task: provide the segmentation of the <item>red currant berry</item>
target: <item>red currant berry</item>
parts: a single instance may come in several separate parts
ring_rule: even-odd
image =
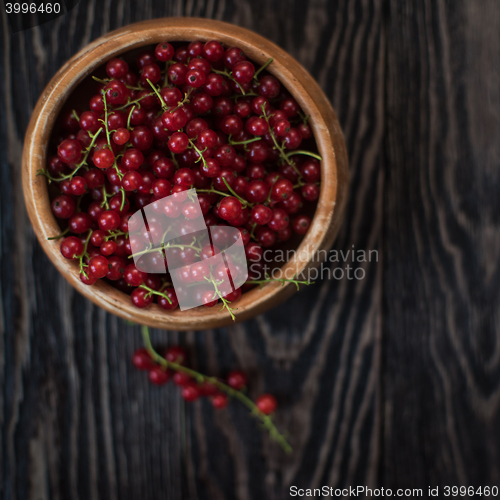
[[[252,209],[251,213],[251,217],[252,221],[260,225],[264,225],[268,223],[272,218],[273,212],[270,208],[261,204],[256,204]]]
[[[158,60],[164,62],[171,60],[174,55],[174,49],[173,47],[170,43],[166,42],[165,43],[161,43],[156,46],[155,51],[155,55]]]
[[[186,364],[187,356],[186,350],[179,346],[171,346],[166,350],[165,355],[165,359],[169,362],[176,363],[182,365]]]
[[[293,229],[297,234],[302,235],[306,234],[309,228],[311,223],[311,219],[307,216],[305,215],[298,215],[293,221]]]
[[[241,288],[237,288],[239,289],[236,289],[232,292],[226,295],[225,294],[225,299],[231,303],[233,303],[237,301],[241,296],[242,293]]]
[[[167,383],[170,379],[170,375],[169,371],[160,366],[154,366],[149,372],[148,377],[150,382],[156,385],[163,385]]]
[[[95,283],[97,280],[97,278],[95,278],[87,274],[87,275],[80,273],[80,280],[85,284],[90,286],[91,285],[95,284]]]
[[[320,192],[320,189],[318,185],[310,183],[308,183],[303,186],[301,190],[301,194],[304,199],[308,201],[312,201],[316,200],[319,196]]]
[[[175,165],[171,159],[165,158],[161,158],[153,164],[153,171],[156,177],[164,179],[170,179],[174,175],[175,171]]]
[[[284,136],[284,140],[285,148],[288,149],[295,149],[299,147],[301,143],[302,139],[302,137],[299,131],[295,128],[291,128],[289,132]]]
[[[84,233],[90,229],[92,225],[92,221],[90,217],[87,213],[82,212],[78,212],[71,216],[68,222],[68,226],[73,233],[78,234]]]
[[[279,179],[272,185],[271,192],[271,198],[276,201],[282,201],[288,199],[292,195],[293,191],[293,186],[292,182],[287,179]]]
[[[175,291],[173,287],[169,287],[162,292],[164,294],[170,299],[170,303],[165,297],[159,296],[158,301],[159,306],[166,310],[175,310],[178,306],[178,300]]]
[[[250,83],[254,75],[255,71],[253,64],[248,61],[243,61],[235,64],[232,69],[232,75],[235,81],[241,84],[246,84]]]
[[[102,256],[97,256],[93,257],[89,260],[88,269],[88,273],[93,277],[98,279],[103,278],[107,275],[108,271],[108,261],[106,257]]]
[[[111,82],[107,83],[104,89],[107,102],[113,106],[119,106],[123,105],[127,102],[129,95],[128,90],[125,85],[121,81],[117,80],[112,80]]]
[[[205,43],[203,47],[203,56],[211,62],[216,62],[224,57],[224,50],[220,43],[216,40],[212,40]]]
[[[183,128],[186,124],[188,120],[186,113],[183,107],[181,107],[174,110],[163,113],[162,118],[163,125],[170,131],[176,131]]]
[[[263,394],[257,398],[256,404],[260,411],[266,415],[270,415],[275,411],[277,407],[277,403],[276,399],[273,395],[269,394]]]
[[[107,257],[113,254],[117,247],[116,243],[114,241],[110,240],[111,241],[104,242],[100,247],[101,254]]]
[[[263,254],[263,253],[262,249],[260,245],[254,242],[249,242],[245,247],[245,251],[246,257],[249,261],[253,262],[257,262],[261,261]]]
[[[148,80],[155,84],[159,82],[161,78],[161,71],[159,66],[155,63],[150,63],[152,64],[145,65],[142,70],[141,77],[141,84],[145,86],[148,85]]]
[[[149,354],[145,348],[141,348],[137,350],[133,353],[132,362],[134,367],[140,370],[150,370],[156,366],[154,361]]]
[[[186,75],[188,70],[185,64],[178,62],[170,66],[168,70],[168,77],[171,83],[175,85],[181,85],[185,83],[186,79]]]
[[[232,388],[239,391],[245,387],[248,383],[248,379],[245,373],[239,370],[234,370],[229,373],[227,379],[227,384]]]
[[[142,183],[142,177],[139,173],[135,171],[131,171],[126,173],[123,177],[121,183],[122,186],[125,191],[133,191],[138,190]]]
[[[72,180],[70,182],[70,191],[72,195],[78,196],[83,195],[87,190],[87,184],[85,178],[80,176],[74,176]]]
[[[61,243],[60,249],[63,256],[67,259],[74,259],[83,253],[84,246],[81,240],[74,236],[70,236],[65,238]]]
[[[142,165],[144,161],[144,157],[141,151],[134,148],[126,150],[122,158],[121,164],[125,170],[136,170]]]
[[[203,88],[206,93],[210,96],[215,97],[219,96],[223,92],[224,80],[222,76],[214,73],[211,73],[207,75]]]
[[[176,372],[173,377],[174,383],[178,386],[182,387],[189,383],[191,381],[191,377],[188,375],[182,372]]]
[[[93,134],[97,132],[100,127],[99,116],[96,112],[92,111],[84,111],[80,116],[80,127],[84,130]]]
[[[125,261],[121,256],[113,255],[108,258],[108,272],[106,277],[110,280],[115,281],[122,278],[126,265]],[[117,249],[117,244],[116,247]]]
[[[134,264],[128,264],[124,271],[124,279],[129,285],[137,287],[144,283],[147,276],[147,274],[137,269]]]
[[[82,174],[85,180],[89,189],[93,189],[101,187],[104,183],[105,179],[104,174],[99,170],[95,169],[91,169]]]
[[[217,393],[219,394],[214,395],[211,400],[213,407],[217,409],[222,409],[227,407],[228,405],[228,397],[226,394],[222,393]]]
[[[245,130],[251,134],[255,136],[261,136],[267,133],[269,129],[269,125],[263,118],[255,117],[250,117],[245,124]]]
[[[206,79],[206,75],[205,74],[202,70],[196,69],[190,69],[186,74],[186,81],[188,85],[192,87],[197,88],[201,87],[205,83]]]
[[[232,220],[237,218],[241,214],[242,208],[241,202],[237,198],[230,196],[222,199],[219,205],[219,210],[218,208],[219,215],[222,219],[227,220]]]
[[[257,92],[261,95],[269,99],[273,99],[277,97],[280,91],[280,84],[278,80],[274,76],[270,75],[266,75],[259,79],[259,84],[257,88]]]
[[[289,97],[289,98],[283,100],[280,104],[280,110],[285,112],[288,117],[290,118],[296,116],[300,110],[300,108],[298,104],[293,98]]]
[[[64,162],[68,164],[72,164],[76,163],[80,160],[82,151],[82,147],[80,143],[75,139],[66,139],[60,143],[58,147],[58,157]]]
[[[170,138],[168,142],[168,146],[170,150],[174,153],[179,154],[185,151],[189,144],[189,139],[187,135],[183,132],[175,132]]]
[[[100,149],[95,152],[92,159],[95,166],[101,169],[106,169],[112,166],[115,160],[115,157],[112,151],[108,149]]]
[[[246,57],[244,53],[240,48],[235,47],[231,47],[225,50],[224,57],[224,64],[231,70],[237,63],[245,61]]]
[[[119,145],[123,145],[126,144],[130,137],[130,132],[125,128],[118,128],[113,134],[112,138],[115,143]]]
[[[203,293],[202,298],[202,302],[205,307],[213,307],[217,304],[218,300],[218,297],[216,293],[212,290],[208,290]]]
[[[123,79],[129,70],[128,64],[124,60],[117,58],[113,58],[107,62],[106,67],[106,72],[109,77],[113,79]]]
[[[255,235],[258,242],[265,248],[272,246],[276,241],[276,233],[268,227],[258,227]]]
[[[153,301],[153,296],[146,290],[142,288],[137,288],[132,291],[131,296],[131,300],[134,305],[139,308],[145,308],[149,306]]]
[[[274,129],[275,132],[277,136],[283,137],[287,135],[290,131],[291,130],[291,126],[288,120],[280,120],[275,124]]]
[[[196,400],[201,396],[201,392],[196,382],[191,381],[186,384],[182,387],[182,396],[185,401],[191,402]]]
[[[121,219],[119,214],[113,210],[105,210],[100,216],[98,220],[99,228],[105,231],[112,231],[118,228]]]
[[[282,209],[277,208],[273,210],[273,216],[271,220],[268,225],[272,230],[277,231],[284,229],[288,226],[290,220],[288,214]]]
[[[253,180],[247,185],[246,190],[246,196],[247,200],[251,203],[263,203],[267,198],[269,194],[269,187],[265,181],[259,180]]]

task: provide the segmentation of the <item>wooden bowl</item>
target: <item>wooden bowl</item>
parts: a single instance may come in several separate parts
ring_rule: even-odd
[[[283,50],[268,40],[250,31],[227,23],[198,18],[164,18],[133,24],[112,32],[94,41],[69,60],[50,81],[37,103],[26,133],[22,162],[24,195],[29,217],[42,247],[56,267],[77,290],[98,305],[128,320],[154,327],[175,330],[191,330],[219,327],[233,323],[229,313],[218,308],[199,307],[186,312],[178,310],[171,312],[164,311],[154,304],[148,309],[139,309],[131,304],[130,297],[101,280],[91,287],[80,282],[77,264],[62,257],[60,253],[60,241],[47,239],[60,233],[60,228],[51,211],[46,178],[35,173],[45,167],[48,144],[56,120],[62,107],[77,85],[108,60],[134,49],[164,41],[218,40],[228,46],[239,46],[255,63],[262,64],[272,57],[274,62],[267,69],[281,81],[308,115],[321,157],[321,191],[316,211],[310,229],[300,244],[294,257],[281,268],[289,277],[321,264],[313,256],[318,250],[329,250],[340,227],[347,195],[348,179],[348,161],[342,132],[334,111],[320,87],[300,64]],[[269,283],[260,289],[256,288],[243,294],[235,307],[236,322],[246,320],[276,305],[291,295],[297,288],[292,284]]]

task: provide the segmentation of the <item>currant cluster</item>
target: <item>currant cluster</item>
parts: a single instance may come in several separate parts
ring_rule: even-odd
[[[189,372],[192,370],[186,369],[186,352],[180,346],[171,346],[166,350],[164,357],[169,367],[161,364],[154,360],[146,348],[142,348],[135,351],[132,360],[133,365],[138,369],[148,371],[148,376],[151,383],[157,385],[164,385],[172,379],[175,385],[180,386],[182,396],[185,401],[192,402],[203,396],[210,398],[213,407],[219,409],[227,407],[229,400],[229,396],[224,390],[224,385],[219,384],[223,381],[217,381],[216,385],[207,377],[195,372],[194,378]],[[235,369],[229,373],[224,383],[234,391],[244,392],[247,385],[248,379],[245,373]],[[257,398],[255,404],[259,411],[266,415],[273,414],[277,407],[276,398],[270,394],[263,394]]]
[[[86,111],[71,110],[60,117],[63,133],[57,143],[57,154],[51,157],[43,173],[52,184],[52,212],[62,222],[61,253],[66,258],[78,261],[81,281],[90,286],[100,279],[107,279],[117,288],[130,294],[132,303],[139,307],[148,307],[156,296],[160,307],[171,311],[179,305],[168,275],[147,274],[132,264],[128,222],[133,213],[157,200],[195,188],[206,226],[233,226],[240,230],[248,262],[259,262],[262,258],[263,250],[290,239],[293,233],[305,235],[312,220],[303,211],[319,197],[320,163],[310,124],[297,103],[275,77],[265,71],[271,60],[258,69],[237,46],[224,48],[218,41],[197,42],[175,47],[169,43],[162,43],[139,54],[132,69],[124,59],[113,58],[105,65],[106,79],[95,78],[97,87]],[[183,248],[179,255],[187,266],[204,258],[203,248]],[[164,211],[167,217],[190,216],[190,208],[187,204],[177,213]],[[208,308],[223,299],[212,295],[203,301]],[[235,302],[242,293],[238,288],[223,304]],[[187,280],[197,281],[197,271],[193,266]]]
[[[287,452],[291,452],[292,448],[285,437],[278,431],[271,417],[277,407],[276,398],[271,394],[263,394],[258,397],[255,402],[248,397],[245,390],[248,380],[244,372],[236,370],[228,374],[226,380],[222,380],[202,374],[186,366],[186,352],[180,346],[170,346],[162,357],[152,346],[148,326],[141,327],[145,347],[135,351],[132,360],[135,367],[141,370],[148,371],[149,380],[156,385],[164,385],[171,379],[181,388],[183,400],[190,402],[194,401],[203,396],[210,398],[213,408],[220,409],[227,407],[230,398],[238,400],[248,408],[252,416],[259,420],[263,428],[267,429],[271,438],[275,440]]]

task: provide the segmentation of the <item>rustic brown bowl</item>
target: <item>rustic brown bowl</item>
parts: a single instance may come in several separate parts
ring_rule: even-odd
[[[24,195],[29,217],[42,247],[56,267],[77,290],[101,307],[128,320],[154,327],[175,330],[191,330],[219,327],[233,323],[229,313],[217,307],[211,308],[199,307],[188,312],[166,312],[154,304],[148,309],[139,309],[131,304],[130,297],[101,280],[92,287],[80,282],[77,263],[63,258],[60,253],[60,241],[47,239],[61,233],[58,224],[51,211],[46,177],[36,175],[37,171],[45,167],[48,143],[57,117],[62,107],[77,85],[108,60],[134,49],[164,41],[218,40],[228,46],[239,46],[255,63],[262,64],[272,57],[274,62],[267,69],[283,83],[310,118],[319,152],[323,159],[321,169],[322,177],[320,197],[310,229],[300,244],[294,257],[281,268],[289,277],[319,265],[317,259],[312,258],[316,251],[330,249],[341,223],[347,195],[348,179],[348,161],[342,132],[334,111],[320,87],[300,64],[283,50],[268,40],[250,31],[227,23],[198,18],[164,18],[133,24],[112,32],[94,41],[69,60],[50,81],[36,105],[26,134],[22,162]],[[260,289],[256,288],[245,293],[237,303],[236,321],[246,320],[276,305],[291,295],[297,289],[291,284],[270,283]]]

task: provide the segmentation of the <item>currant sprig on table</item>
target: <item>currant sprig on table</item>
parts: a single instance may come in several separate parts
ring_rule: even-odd
[[[132,214],[157,200],[195,188],[206,226],[228,225],[239,229],[248,262],[262,260],[264,250],[290,239],[295,232],[297,240],[308,231],[312,219],[305,213],[312,213],[320,192],[320,161],[313,135],[313,125],[295,100],[272,74],[273,59],[256,66],[238,47],[223,47],[217,40],[204,43],[198,41],[174,46],[166,41],[140,54],[133,64],[117,58],[107,61],[105,78],[94,78],[95,91],[89,102],[78,103],[83,110],[70,110],[59,117],[63,136],[57,140],[57,154],[51,156],[43,173],[49,181],[52,213],[61,221],[60,233],[49,238],[61,240],[61,254],[74,262],[83,284],[92,285],[102,278],[129,295],[134,306],[145,308],[155,301],[166,311],[177,309],[178,303],[171,276],[143,273],[131,261],[132,249],[127,222]],[[204,249],[198,242],[180,247],[190,271],[183,275],[188,289],[199,295],[209,282],[213,288],[204,293],[204,306],[212,307],[218,304],[233,317],[243,289],[239,288],[226,295],[221,292],[223,278],[211,269],[200,280],[200,260]],[[262,286],[270,282],[309,284],[295,278],[274,280],[261,274],[246,284]],[[157,259],[158,250],[151,245],[137,255]],[[180,216],[192,216],[192,199],[186,198]],[[171,211],[167,216],[179,217]]]
[[[133,357],[133,363],[139,369],[148,371],[150,381],[157,385],[162,385],[168,382],[172,376],[175,384],[181,387],[183,399],[192,402],[203,396],[209,397],[215,409],[221,409],[227,407],[230,398],[238,400],[248,408],[251,415],[259,421],[262,427],[268,431],[270,437],[280,445],[286,453],[292,453],[292,448],[288,441],[278,430],[273,422],[272,415],[277,407],[276,398],[270,394],[262,394],[255,402],[246,395],[247,376],[241,371],[234,371],[229,374],[226,383],[213,376],[205,375],[186,366],[186,352],[178,346],[173,346],[167,350],[165,356],[161,356],[152,346],[148,326],[141,327],[145,347],[136,351]]]

